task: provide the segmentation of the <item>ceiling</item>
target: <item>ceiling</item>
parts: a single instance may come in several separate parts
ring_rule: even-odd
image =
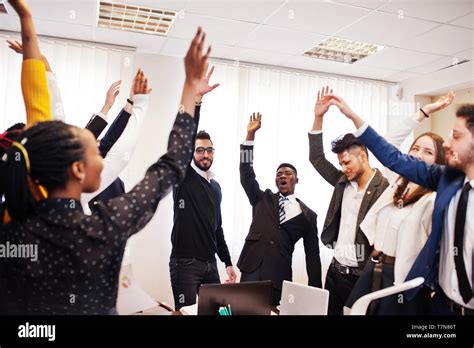
[[[98,28],[96,24],[97,12],[97,0],[28,0],[33,12],[38,34],[136,47],[139,51],[174,56],[183,56],[199,24],[207,31],[208,42],[212,44],[212,57],[331,73],[395,82],[437,71],[465,59],[474,59],[474,0],[190,0],[114,1],[125,3],[180,11],[167,38],[152,35]],[[382,45],[386,47],[374,55],[353,64],[346,64],[305,57],[301,55],[329,36],[338,37]],[[0,14],[0,30],[19,31],[18,17],[8,14]]]

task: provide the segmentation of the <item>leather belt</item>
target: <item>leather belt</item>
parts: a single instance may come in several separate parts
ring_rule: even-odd
[[[382,263],[387,264],[394,265],[396,258],[396,257],[389,256],[381,252],[374,250],[371,255],[371,261],[375,263]]]
[[[358,267],[351,267],[340,264],[334,257],[331,262],[331,264],[339,273],[347,275],[351,275],[360,276],[360,272],[361,273]]]

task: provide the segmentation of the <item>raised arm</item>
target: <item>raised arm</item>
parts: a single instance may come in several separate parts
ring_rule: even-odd
[[[27,117],[27,127],[38,122],[51,120],[51,113],[50,100],[47,83],[45,66],[39,48],[37,36],[34,26],[31,12],[28,6],[24,0],[9,0],[10,5],[14,8],[20,18],[23,49],[23,58],[21,82],[24,101]]]
[[[251,205],[254,206],[257,204],[259,197],[262,193],[258,184],[253,167],[254,159],[253,155],[254,153],[254,141],[256,132],[260,129],[262,116],[260,113],[253,113],[250,117],[247,129],[247,135],[245,140],[240,149],[240,182],[246,193]]]
[[[412,115],[404,118],[393,127],[390,127],[385,137],[386,141],[399,149],[401,145],[414,130],[417,126],[427,119],[425,112],[428,116],[436,112],[445,108],[451,104],[455,95],[452,91],[442,96],[437,101],[425,105]],[[388,179],[390,183],[394,181],[398,175],[385,167],[383,171],[384,176]]]
[[[105,158],[112,147],[117,141],[120,137],[125,129],[128,123],[131,113],[127,112],[125,108],[120,111],[118,115],[104,136],[100,141],[99,150],[103,158]]]
[[[50,97],[50,101],[51,113],[52,120],[65,121],[65,115],[64,108],[58,84],[56,76],[51,67],[46,57],[41,53],[42,60],[44,64],[46,69],[46,73],[47,85]],[[6,40],[10,48],[17,53],[23,55],[23,47],[22,42],[10,40]]]
[[[398,148],[403,142],[420,123],[427,119],[426,115],[422,112],[425,112],[428,116],[436,112],[445,108],[451,104],[455,95],[452,91],[439,98],[436,102],[430,103],[425,105],[412,115],[407,117],[404,117],[395,127],[391,127],[388,131],[385,137],[387,141]]]
[[[81,203],[85,208],[89,201],[108,187],[119,175],[124,169],[129,162],[137,144],[140,130],[143,120],[147,112],[149,99],[148,96],[150,91],[147,80],[141,68],[137,74],[133,88],[134,90],[134,102],[132,114],[122,134],[115,144],[111,148],[104,160],[104,167],[101,176],[101,183],[99,189],[93,193],[81,194]]]
[[[309,139],[309,159],[312,165],[327,182],[333,186],[335,186],[340,177],[344,174],[339,170],[329,161],[325,158],[322,135],[323,118],[330,106],[329,101],[332,94],[332,89],[330,90],[327,86],[317,93],[317,99],[314,110],[314,114],[315,116],[312,130],[308,133]]]

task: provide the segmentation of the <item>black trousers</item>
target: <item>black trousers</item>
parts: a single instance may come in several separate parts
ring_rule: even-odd
[[[342,274],[336,269],[331,262],[326,276],[325,287],[330,293],[329,298],[328,311],[328,315],[342,315],[343,308],[356,282],[357,282],[358,276],[350,274]]]
[[[254,271],[249,273],[243,272],[241,272],[241,277],[240,282],[248,282],[255,281],[270,280],[268,279],[262,279],[261,272],[261,267],[259,267]],[[272,305],[275,306],[279,305],[280,303],[281,298],[282,290],[275,287],[272,280]]]
[[[424,315],[429,313],[430,301],[430,290],[422,287],[414,298],[408,301],[403,293],[393,295],[381,298],[375,308],[375,313],[370,314],[383,315]],[[357,299],[367,294],[372,292],[372,288],[373,272],[375,263],[369,260],[354,287],[345,305],[351,307]],[[380,290],[394,285],[394,265],[387,264],[383,264]]]
[[[175,305],[175,309],[177,310],[184,306],[195,304],[200,285],[205,284],[220,283],[220,281],[216,261],[204,261],[193,258],[176,258],[172,257],[169,263],[171,283]]]

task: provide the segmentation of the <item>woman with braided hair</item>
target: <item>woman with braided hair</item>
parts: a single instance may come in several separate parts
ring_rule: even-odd
[[[169,137],[167,153],[148,169],[143,180],[128,193],[97,205],[90,216],[84,214],[80,202],[81,192],[93,192],[99,186],[102,161],[95,139],[90,131],[71,126],[59,121],[38,123],[20,134],[3,155],[0,177],[2,192],[5,200],[0,206],[0,210],[7,208],[11,217],[11,222],[0,226],[0,244],[13,246],[30,245],[37,247],[37,256],[29,258],[6,257],[0,263],[0,314],[105,314],[116,313],[115,308],[120,267],[127,239],[139,231],[151,220],[161,199],[183,179],[192,157],[197,126],[194,119],[195,101],[199,82],[207,71],[210,48],[203,54],[205,34],[199,29],[184,60],[186,76],[180,108]],[[134,103],[145,103],[147,99],[148,83],[143,75],[136,83],[142,92],[136,96]],[[37,202],[31,189],[33,183],[48,190],[48,198]]]

